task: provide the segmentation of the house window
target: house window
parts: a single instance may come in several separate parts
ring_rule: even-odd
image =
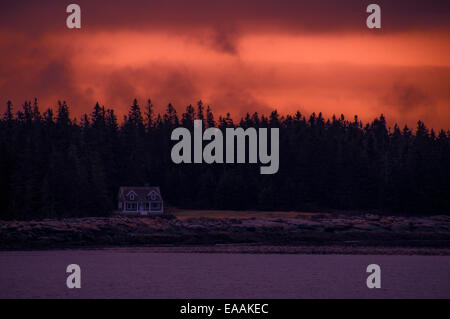
[[[137,204],[135,203],[126,203],[126,210],[129,211],[137,211]]]
[[[155,201],[158,200],[158,197],[156,193],[154,192],[152,192],[149,197],[151,201]]]
[[[135,199],[134,194],[130,194],[130,200],[134,200]]]
[[[159,202],[155,203],[151,203],[151,210],[154,211],[160,211],[161,209],[161,203]]]

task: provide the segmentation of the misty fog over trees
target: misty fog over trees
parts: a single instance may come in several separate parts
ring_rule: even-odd
[[[55,110],[50,109],[40,112],[37,100],[15,108],[10,101],[0,121],[0,219],[57,218],[75,216],[106,216],[117,208],[117,194],[119,186],[139,186],[147,184],[160,187],[166,204],[183,208],[213,209],[308,210],[376,210],[387,212],[429,214],[450,212],[450,132],[429,130],[422,121],[414,128],[387,127],[386,119],[382,116],[365,125],[356,118],[348,120],[342,116],[326,119],[316,114],[306,117],[299,113],[281,117],[276,110],[267,115],[248,114],[238,122],[233,122],[231,114],[219,118],[203,103],[187,107],[181,114],[169,103],[164,114],[156,114],[150,101],[140,106],[135,99],[125,119],[117,119],[114,110],[95,105],[91,113],[74,120],[66,103],[60,102]],[[176,142],[170,141],[171,131],[180,125],[193,130],[193,119],[204,120],[204,128],[216,126],[222,129],[229,127],[280,127],[280,169],[276,175],[260,175],[259,164],[174,164],[170,158],[171,148]]]

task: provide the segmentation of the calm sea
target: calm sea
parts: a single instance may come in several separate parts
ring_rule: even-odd
[[[47,251],[23,252],[0,252],[0,298],[450,298],[450,256],[403,256],[319,255],[220,254],[170,253],[156,253],[146,249],[124,249]],[[366,269],[369,264],[377,264],[381,266],[381,289],[368,289],[366,285]],[[68,289],[66,285],[66,267],[70,264],[78,264],[81,268],[81,289]]]

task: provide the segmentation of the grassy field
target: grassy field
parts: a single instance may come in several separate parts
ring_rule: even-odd
[[[169,208],[167,212],[175,216],[180,219],[187,218],[235,218],[239,219],[262,218],[281,218],[302,216],[303,218],[312,217],[317,215],[317,213],[301,212],[276,212],[254,211],[243,211],[221,210],[189,210],[173,208]]]

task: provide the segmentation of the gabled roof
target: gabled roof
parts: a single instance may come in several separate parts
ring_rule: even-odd
[[[156,192],[161,199],[162,201],[162,198],[159,187],[120,187],[119,192],[118,199],[123,201],[126,200],[126,196],[131,192],[133,192],[136,194],[137,198],[134,199],[137,201],[148,201],[148,200],[147,196],[153,192]]]

